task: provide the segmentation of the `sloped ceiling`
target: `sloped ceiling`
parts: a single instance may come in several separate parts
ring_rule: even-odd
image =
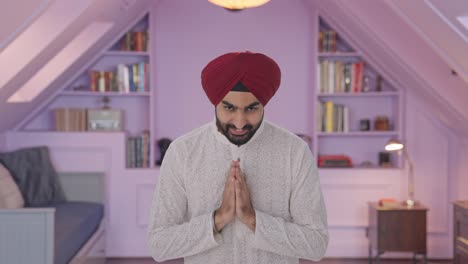
[[[20,34],[39,16],[43,13],[46,8],[50,5],[53,0],[18,0],[14,1],[6,1],[2,2],[2,7],[0,10],[0,16],[2,19],[2,21],[8,21],[8,23],[2,23],[2,26],[0,26],[0,51],[10,43],[14,38]]]
[[[468,15],[468,1],[464,0],[384,0],[380,1],[370,0],[302,0],[313,12],[318,11],[334,27],[348,39],[353,46],[360,47],[365,56],[372,59],[371,63],[377,66],[403,90],[415,94],[431,105],[434,116],[450,128],[459,133],[468,134],[468,85],[468,43],[468,32],[455,20],[457,15]],[[63,33],[52,39],[49,45],[35,57],[10,80],[0,88],[0,132],[12,129],[20,123],[28,114],[48,100],[74,72],[80,69],[105,47],[111,39],[144,10],[155,4],[158,0],[88,0],[91,4],[67,28]],[[32,101],[27,103],[7,103],[7,99],[39,70],[82,29],[94,21],[104,21],[111,22],[115,25],[94,45],[83,53],[63,74],[54,80],[48,88]],[[1,17],[3,21],[9,21],[0,25],[0,54],[14,43],[15,37],[19,36],[43,13],[57,4],[78,5],[80,1],[72,0],[16,0],[2,3]],[[34,49],[34,42],[26,48]],[[17,56],[23,55],[19,51]],[[459,75],[454,75],[453,70]]]
[[[3,69],[0,73],[0,88],[0,132],[11,130],[35,109],[40,106],[55,94],[70,77],[98,54],[112,40],[137,17],[150,8],[154,1],[150,0],[67,0],[33,1],[22,0],[18,1],[7,1],[8,10],[2,8],[2,12],[8,12],[16,14],[16,10],[26,9],[27,11],[18,11],[18,16],[15,23],[0,23],[2,35],[1,44],[6,43],[0,51],[0,63]],[[82,52],[76,61],[63,71],[61,75],[54,79],[48,87],[38,96],[29,102],[17,103],[7,103],[8,98],[12,95],[38,72],[83,30],[94,22],[104,22],[113,26],[96,41],[94,45]],[[49,33],[50,23],[60,23],[62,17],[48,17],[46,23],[41,23],[28,42],[23,41],[16,46],[16,40],[20,39],[29,28],[36,26],[35,21],[40,21],[42,15],[49,14],[48,10],[61,8],[67,7],[59,16],[76,15],[75,19],[62,30],[55,35]],[[20,67],[11,78],[7,75],[9,68],[2,65],[14,65],[21,61],[27,61],[25,65]],[[46,47],[42,49],[38,44],[48,40]],[[40,49],[38,53],[30,52]],[[53,39],[46,39],[52,35]],[[1,21],[5,21],[3,16]]]
[[[447,60],[448,55],[436,50],[430,38],[425,37],[422,30],[399,10],[407,8],[403,5],[417,2],[426,5],[424,0],[413,1],[397,0],[376,1],[372,0],[362,0],[350,1],[342,0],[322,1],[308,1],[311,8],[315,8],[329,22],[354,46],[360,48],[366,59],[379,68],[387,77],[396,82],[397,87],[422,99],[431,107],[432,115],[456,133],[468,134],[468,84],[461,76],[452,74],[452,70],[456,67],[455,62]],[[443,27],[436,29],[455,38],[457,34],[446,22]],[[434,12],[425,12],[426,20],[441,20],[441,17]],[[468,56],[468,45],[463,42],[459,51],[461,56]],[[453,1],[445,1],[446,5],[450,5]],[[447,47],[452,44],[447,43]],[[414,109],[405,109],[409,111]]]
[[[464,16],[468,17],[468,1],[464,0],[433,0],[415,1],[393,0],[387,2],[407,23],[427,41],[438,55],[443,59],[468,83],[468,52],[466,51],[468,47],[468,28],[465,28],[461,22],[456,18]]]

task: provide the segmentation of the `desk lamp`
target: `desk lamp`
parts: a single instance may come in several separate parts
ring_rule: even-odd
[[[400,141],[396,139],[390,139],[385,146],[385,150],[389,152],[393,152],[398,151],[398,155],[402,152],[405,159],[408,165],[409,170],[408,175],[408,196],[406,202],[405,202],[408,207],[413,207],[415,203],[414,194],[414,185],[413,164],[411,159],[410,159],[407,151],[404,144]]]

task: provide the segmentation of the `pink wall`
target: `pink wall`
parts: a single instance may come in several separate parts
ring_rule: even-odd
[[[457,137],[454,143],[458,146],[459,152],[456,154],[460,154],[454,158],[458,161],[459,166],[455,167],[456,171],[454,176],[456,177],[454,181],[456,188],[454,197],[458,200],[468,200],[468,193],[467,189],[468,183],[468,137],[461,139]]]
[[[312,89],[310,77],[311,71],[311,37],[314,31],[314,21],[311,21],[308,11],[300,1],[275,0],[262,7],[238,12],[230,12],[213,5],[207,1],[179,1],[163,0],[157,2],[156,21],[153,43],[156,55],[152,64],[156,75],[156,119],[155,126],[158,136],[178,136],[214,118],[214,108],[206,97],[200,83],[200,72],[210,60],[226,52],[251,50],[264,53],[275,59],[282,69],[282,81],[279,91],[266,107],[265,117],[270,120],[295,132],[307,132],[312,117],[307,115],[309,105],[308,89]]]

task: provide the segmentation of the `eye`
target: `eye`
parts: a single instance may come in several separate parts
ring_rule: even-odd
[[[249,107],[247,110],[250,112],[256,111],[258,108],[256,107]]]
[[[224,105],[224,109],[228,110],[229,111],[233,111],[234,109],[232,106]]]

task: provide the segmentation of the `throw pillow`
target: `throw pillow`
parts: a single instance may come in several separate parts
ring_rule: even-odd
[[[48,146],[40,146],[38,147],[29,147],[9,152],[0,153],[0,160],[10,172],[12,177],[17,183],[25,201],[25,207],[35,207],[46,206],[51,203],[56,202],[65,202],[66,200],[65,194],[56,171],[50,159]]]

